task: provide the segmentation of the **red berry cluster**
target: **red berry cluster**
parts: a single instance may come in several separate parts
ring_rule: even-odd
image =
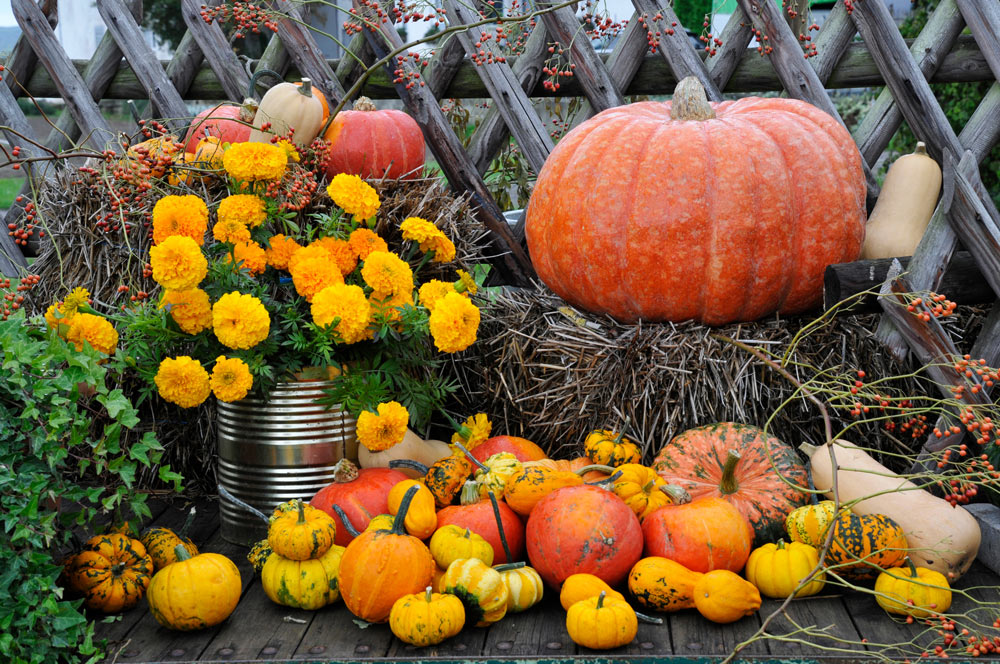
[[[931,317],[938,318],[944,318],[952,315],[957,307],[956,303],[948,299],[945,295],[931,293],[926,300],[922,297],[916,297],[909,301],[907,307],[907,311],[916,315],[925,322],[929,322]]]
[[[758,29],[752,27],[752,33],[756,38],[758,43],[757,50],[758,54],[762,56],[769,55],[773,52],[773,48],[768,44],[769,37]]]
[[[259,34],[261,25],[270,30],[276,32],[277,26],[275,19],[276,14],[267,9],[261,4],[244,0],[230,0],[213,9],[202,4],[200,11],[201,17],[205,22],[210,24],[214,21],[221,23],[233,22],[236,27],[235,38],[242,38],[248,33]]]
[[[921,652],[920,658],[926,658],[935,657],[945,659],[950,658],[949,649],[954,649],[956,655],[976,657],[1000,654],[1000,636],[991,636],[984,634],[975,635],[966,628],[960,628],[954,619],[938,613],[921,621],[940,637],[941,642],[932,649]],[[1000,619],[995,619],[992,625],[993,629],[1000,629]],[[905,622],[912,624],[914,620],[911,615]],[[954,573],[948,572],[949,580],[954,579]],[[911,660],[906,659],[903,664],[912,664]]]
[[[0,278],[0,289],[4,294],[2,300],[0,300],[0,320],[6,321],[14,312],[21,308],[25,300],[25,293],[29,291],[41,281],[40,275],[30,274],[23,277],[13,291],[11,289],[12,281],[8,278]]]
[[[475,65],[480,66],[485,64],[502,63],[506,63],[506,57],[502,51],[502,44],[506,42],[507,35],[502,25],[496,27],[494,32],[490,32],[485,30],[481,32],[480,37],[474,44],[477,51],[471,54],[471,60]],[[491,48],[491,43],[497,45]]]
[[[549,56],[543,65],[542,72],[546,77],[543,81],[543,88],[551,92],[557,92],[561,86],[559,82],[561,78],[571,78],[574,74],[575,64],[568,62],[568,58],[566,55],[566,49],[562,48],[559,42],[552,42],[547,49]]]
[[[34,235],[36,226],[35,222],[37,209],[34,203],[30,201],[24,204],[24,216],[16,222],[8,223],[8,235],[14,238],[15,244],[26,246],[30,237]],[[15,202],[22,203],[24,199],[23,195],[19,195],[15,198]],[[44,238],[45,232],[39,229],[37,233],[39,238]]]
[[[819,25],[814,23],[807,28],[807,33],[799,35],[799,41],[802,42],[804,50],[804,57],[807,59],[818,55],[817,47],[810,34],[808,33],[815,30],[819,30]]]
[[[395,84],[405,84],[405,88],[408,90],[417,85],[424,86],[426,85],[417,66],[427,66],[428,62],[420,53],[410,52],[405,54],[396,55],[396,65],[393,82]]]
[[[706,15],[703,24],[703,30],[699,38],[705,45],[704,49],[710,57],[716,55],[716,48],[724,43],[719,38],[715,37],[711,31],[709,31],[710,24],[708,15]]]

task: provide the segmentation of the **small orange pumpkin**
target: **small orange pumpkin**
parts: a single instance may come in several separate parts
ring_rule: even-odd
[[[65,575],[69,588],[84,597],[84,606],[110,614],[131,608],[137,604],[149,585],[153,571],[153,562],[140,541],[119,533],[109,533],[91,538],[84,546],[83,550],[71,557],[66,566]]]

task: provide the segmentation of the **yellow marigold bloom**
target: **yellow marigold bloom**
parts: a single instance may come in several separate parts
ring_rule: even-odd
[[[118,342],[119,336],[112,324],[106,319],[92,314],[78,313],[68,322],[69,328],[66,334],[66,341],[75,344],[77,351],[82,351],[85,343],[89,343],[91,347],[100,352],[109,355],[113,353]]]
[[[413,280],[412,271],[409,265],[394,253],[377,251],[370,253],[365,261],[361,271],[362,278],[373,290],[384,295],[393,296],[403,291],[413,291]]]
[[[325,258],[318,258],[314,257],[298,262],[291,271],[292,280],[297,292],[309,302],[313,301],[314,296],[322,290],[336,284],[343,283],[343,278],[336,264]]]
[[[426,242],[420,243],[420,248],[424,253],[433,252],[432,262],[441,263],[453,261],[456,255],[456,248],[453,242],[442,233],[442,234],[428,239]]]
[[[217,213],[220,222],[234,221],[251,228],[259,226],[267,219],[266,202],[258,196],[246,194],[235,194],[227,197],[220,202]]]
[[[198,244],[188,236],[171,236],[156,246],[150,248],[150,261],[153,279],[164,288],[171,290],[186,290],[197,286],[207,275],[207,261]]]
[[[245,142],[231,145],[225,152],[223,156],[223,165],[228,174],[238,181],[245,181],[278,180],[282,178],[286,170],[288,159],[286,151],[280,147],[269,143]]]
[[[459,282],[456,286],[456,292],[466,292],[472,295],[476,294],[478,290],[478,286],[470,273],[466,271],[459,269],[457,273],[459,277]]]
[[[267,264],[265,249],[254,242],[235,243],[232,254],[233,255],[227,256],[227,262],[232,262],[234,258],[236,263],[241,269],[248,270],[251,275],[258,275],[264,272]]]
[[[371,230],[363,227],[354,230],[349,237],[348,243],[352,251],[360,260],[365,260],[372,251],[388,252],[388,246],[384,239]]]
[[[57,330],[60,324],[67,324],[75,313],[67,315],[64,307],[64,303],[57,301],[52,304],[45,312],[44,317],[49,328]]]
[[[76,287],[66,297],[62,304],[62,311],[64,316],[73,316],[82,307],[89,304],[90,294],[86,288],[80,287]]]
[[[492,425],[486,413],[479,413],[469,417],[461,426],[459,431],[454,433],[451,438],[451,443],[462,443],[466,448],[470,450],[484,442],[490,437],[491,433]]]
[[[356,175],[342,173],[336,175],[328,185],[327,191],[336,205],[359,220],[367,220],[376,214],[381,204],[377,193],[374,188]]]
[[[358,441],[371,451],[376,452],[388,449],[402,441],[407,429],[409,417],[407,409],[397,402],[391,401],[377,405],[378,414],[367,411],[362,411],[357,420],[357,435]]]
[[[286,152],[287,159],[296,163],[300,162],[300,155],[294,143],[284,139],[280,139],[276,144]]]
[[[431,222],[419,217],[407,217],[400,225],[403,240],[415,241],[419,243],[426,242],[429,238],[442,232]]]
[[[418,292],[419,303],[430,311],[432,311],[439,300],[447,294],[451,292],[455,292],[453,284],[435,279],[431,279],[420,286]]]
[[[429,319],[429,328],[435,344],[439,351],[449,353],[459,352],[469,347],[476,339],[478,327],[480,320],[480,311],[469,299],[457,293],[449,293],[442,298],[431,313]]]
[[[234,349],[248,349],[254,347],[268,336],[270,324],[269,313],[260,300],[254,296],[233,291],[222,296],[212,308],[214,332],[221,344]]]
[[[203,244],[208,222],[208,210],[206,204],[200,197],[193,195],[168,195],[158,200],[154,207],[152,214],[153,244],[161,244],[167,237],[180,235],[189,237],[196,242],[199,246]]]
[[[340,270],[341,274],[345,276],[351,273],[356,268],[358,260],[354,252],[350,247],[347,241],[332,237],[323,237],[314,242],[328,251]]]
[[[363,289],[359,286],[340,283],[328,286],[317,293],[312,301],[311,309],[314,321],[319,326],[328,326],[338,319],[335,328],[344,344],[352,344],[370,337],[371,306],[365,296]]]
[[[333,258],[324,246],[313,242],[292,253],[288,262],[288,271],[293,272],[299,262],[314,258],[320,258],[329,262],[333,262]]]
[[[208,295],[205,291],[198,288],[177,291],[164,290],[159,304],[159,308],[166,308],[171,317],[184,333],[193,335],[212,327],[212,309]]]
[[[287,237],[282,234],[276,234],[270,238],[266,254],[267,263],[275,269],[284,270],[288,269],[290,259],[298,250],[302,248],[294,238]]]
[[[210,393],[209,375],[199,362],[187,356],[180,356],[176,358],[167,358],[162,361],[154,380],[160,395],[165,400],[185,408],[197,407],[206,400]]]
[[[218,400],[226,402],[234,402],[242,399],[247,395],[253,384],[253,379],[248,366],[244,361],[238,358],[228,358],[219,355],[216,359],[210,379],[211,390]]]
[[[213,227],[213,237],[216,241],[235,244],[249,242],[251,238],[249,228],[244,224],[234,219],[229,219],[224,221],[220,220]]]

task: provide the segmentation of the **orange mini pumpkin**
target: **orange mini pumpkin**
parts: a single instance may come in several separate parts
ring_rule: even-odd
[[[83,550],[73,556],[66,564],[65,575],[69,588],[84,597],[84,606],[110,614],[131,608],[137,604],[149,585],[154,568],[152,559],[140,541],[119,533],[108,533],[91,538],[84,546]]]
[[[425,157],[424,136],[414,119],[400,110],[378,110],[369,98],[361,97],[355,102],[353,110],[344,110],[336,115],[323,136],[329,143],[327,166],[327,174],[330,179],[340,173],[349,173],[365,178],[381,178],[398,179],[402,177],[412,178],[421,176]]]

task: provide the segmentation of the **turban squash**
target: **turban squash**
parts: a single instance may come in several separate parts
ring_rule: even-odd
[[[832,117],[805,102],[790,99],[753,97],[710,105],[695,78],[682,80],[671,102],[640,102],[603,111],[564,136],[541,169],[526,212],[526,239],[538,276],[557,294],[577,307],[623,320],[680,321],[690,319],[713,325],[752,320],[777,312],[787,314],[809,310],[821,302],[825,266],[858,258],[864,236],[866,191],[860,155],[848,132]]]

